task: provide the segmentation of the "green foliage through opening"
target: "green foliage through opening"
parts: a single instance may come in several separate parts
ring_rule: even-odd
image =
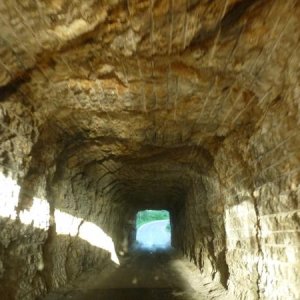
[[[136,227],[137,229],[144,224],[146,224],[146,223],[158,220],[169,220],[169,212],[165,210],[145,210],[137,213],[136,220]]]

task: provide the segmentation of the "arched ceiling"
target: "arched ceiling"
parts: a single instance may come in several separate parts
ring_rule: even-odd
[[[39,132],[34,150],[36,163],[31,168],[48,168],[61,161],[81,172],[91,171],[95,178],[102,177],[103,165],[99,170],[98,165],[107,163],[111,169],[109,185],[117,182],[123,194],[137,201],[147,195],[151,198],[175,197],[185,190],[190,173],[196,167],[199,174],[207,174],[212,168],[213,155],[227,135],[240,128],[254,128],[273,105],[292,91],[285,87],[288,81],[291,90],[297,83],[297,67],[293,62],[298,53],[300,9],[298,1],[261,1],[241,0],[211,1],[187,0],[183,1],[165,0],[132,1],[104,0],[73,1],[63,0],[6,0],[0,2],[0,89],[2,100],[21,101],[29,107],[39,127]],[[181,192],[174,187],[181,185]]]

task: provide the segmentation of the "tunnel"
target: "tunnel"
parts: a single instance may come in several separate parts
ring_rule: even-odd
[[[0,6],[0,298],[4,300],[62,299],[196,299],[295,300],[300,298],[300,4],[298,0],[214,0],[210,1],[196,0],[2,0]],[[133,246],[136,241],[135,215],[142,210],[166,210],[170,213],[171,251],[156,253],[134,251]],[[86,291],[79,279],[95,270],[99,273],[93,280],[99,284],[106,269],[111,269],[120,281],[129,279],[128,285],[103,296],[72,296],[75,289],[77,293]],[[177,265],[178,278],[165,275],[170,284],[165,289],[155,271],[166,268]],[[139,285],[140,277],[150,268],[157,286]],[[174,292],[172,282],[185,280],[191,289]],[[134,258],[139,276],[126,271],[126,263]],[[107,288],[99,289],[99,294],[109,292]],[[156,286],[159,297],[151,294]],[[125,298],[127,292],[134,293],[132,298]],[[116,281],[110,279],[109,287]]]

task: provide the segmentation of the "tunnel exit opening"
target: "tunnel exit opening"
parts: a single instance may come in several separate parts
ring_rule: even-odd
[[[171,247],[171,230],[170,215],[167,210],[145,210],[139,211],[136,215],[136,247],[150,250],[161,249],[166,249]]]

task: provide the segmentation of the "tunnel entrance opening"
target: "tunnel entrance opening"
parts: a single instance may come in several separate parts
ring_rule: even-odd
[[[136,215],[136,247],[141,248],[147,250],[166,249],[171,247],[171,230],[170,215],[167,210],[145,210],[139,211]]]

